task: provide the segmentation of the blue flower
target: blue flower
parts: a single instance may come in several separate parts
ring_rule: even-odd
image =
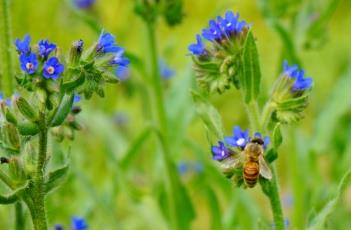
[[[128,68],[124,66],[118,66],[115,71],[115,73],[118,79],[122,81],[124,81],[128,79],[130,72],[129,73],[129,68]]]
[[[170,79],[173,75],[174,77],[175,71],[169,67],[165,61],[161,59],[160,61],[159,59],[159,68],[160,74],[162,78],[168,80],[166,79]]]
[[[73,0],[73,2],[75,5],[77,7],[81,9],[85,9],[89,8],[94,4],[96,0]]]
[[[200,35],[198,33],[196,36],[197,43],[189,45],[188,48],[188,49],[193,55],[200,56],[206,55],[207,51],[206,53],[205,47],[203,43]]]
[[[30,39],[31,39],[29,35],[27,33],[24,38],[22,42],[20,39],[16,39],[15,43],[17,50],[20,54],[26,54],[30,53],[31,50],[30,45]]]
[[[204,165],[200,162],[196,162],[193,167],[194,167],[194,171],[198,173],[202,173],[204,170]]]
[[[19,58],[20,62],[20,66],[22,70],[29,74],[31,74],[35,73],[38,67],[38,62],[35,54],[32,53],[27,55],[27,54],[22,53]]]
[[[224,32],[228,37],[234,35],[232,34],[237,34],[241,32],[245,27],[248,27],[248,24],[244,21],[239,21],[239,14],[238,12],[235,16],[234,13],[231,11],[227,11],[224,19],[222,17],[218,17],[217,22],[218,20],[218,23],[221,27]]]
[[[123,48],[119,47],[116,46],[117,50],[115,55],[114,58],[109,62],[113,65],[118,65],[126,67],[130,64],[130,60],[124,56],[124,54],[125,50]]]
[[[209,23],[209,28],[207,28],[203,29],[202,34],[202,36],[206,39],[210,41],[216,41],[220,40],[223,36],[222,30],[221,29],[218,23],[214,20],[210,20]]]
[[[47,58],[51,52],[55,50],[56,49],[56,45],[52,43],[49,42],[47,38],[46,40],[40,40],[38,46],[39,46],[39,50],[38,52],[40,57]]]
[[[307,90],[311,88],[313,83],[313,79],[308,77],[306,79],[304,76],[304,71],[303,69],[299,70],[297,65],[295,65],[289,66],[287,61],[284,61],[283,66],[283,74],[295,80],[295,81],[292,87],[292,91],[303,91]]]
[[[211,151],[212,151],[213,159],[214,160],[221,161],[229,157],[231,154],[230,150],[226,148],[223,142],[219,141],[218,144],[218,146],[212,146]]]
[[[64,71],[64,67],[59,61],[57,57],[50,57],[44,65],[43,71],[43,75],[46,79],[50,79],[51,78],[55,80],[58,78],[59,78],[60,74]]]
[[[263,145],[263,146],[265,150],[270,142],[270,138],[269,136],[265,136],[263,139],[264,144]],[[261,133],[257,132],[256,132],[254,136],[255,138],[259,138],[262,139],[262,137]]]
[[[72,230],[84,230],[88,229],[88,225],[85,220],[84,218],[74,217],[76,216],[72,217]]]
[[[116,45],[115,42],[115,38],[112,34],[104,32],[102,32],[99,38],[98,43],[96,47],[96,52],[99,53],[110,53],[119,52],[121,48]]]
[[[189,166],[187,162],[183,161],[181,161],[178,165],[177,169],[178,169],[179,174],[184,175],[189,171]]]
[[[227,144],[234,147],[238,147],[242,149],[243,149],[250,140],[249,134],[248,130],[242,131],[241,130],[239,126],[235,126],[233,129],[233,136],[231,137],[225,137],[224,139]]]
[[[73,102],[76,103],[80,102],[81,98],[82,97],[78,94],[74,94],[74,97]]]

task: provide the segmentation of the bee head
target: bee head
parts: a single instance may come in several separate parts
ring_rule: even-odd
[[[263,146],[264,145],[264,141],[260,138],[255,138],[251,140],[251,143],[255,143],[260,145]]]

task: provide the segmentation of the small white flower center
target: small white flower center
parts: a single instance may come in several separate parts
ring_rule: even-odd
[[[222,157],[223,156],[225,155],[225,151],[223,149],[221,152]]]
[[[228,27],[232,25],[232,23],[230,22],[228,23],[227,24]]]
[[[236,144],[240,146],[243,145],[245,143],[245,139],[243,138],[239,138],[241,139],[238,139],[236,143],[238,143]]]
[[[32,63],[28,62],[27,64],[26,62],[26,68],[27,70],[31,70],[34,66]]]
[[[55,70],[55,68],[51,66],[47,68],[47,72],[50,74],[53,74]]]

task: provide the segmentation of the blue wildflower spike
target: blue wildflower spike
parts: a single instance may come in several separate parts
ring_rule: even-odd
[[[60,74],[64,71],[64,67],[59,61],[57,57],[51,57],[44,63],[43,74],[44,78],[49,79],[51,79],[50,78],[55,80],[59,78]]]
[[[242,131],[240,127],[241,126],[235,126],[233,129],[233,136],[231,137],[225,137],[224,139],[227,144],[233,147],[238,147],[242,149],[245,148],[246,144],[250,141],[249,132],[248,130]]]
[[[74,217],[76,216],[72,217],[72,230],[84,230],[88,229],[88,225],[85,220],[84,218]]]
[[[38,67],[38,62],[35,54],[31,53],[33,54],[21,54],[19,58],[20,62],[20,66],[22,70],[26,72],[27,74],[31,74],[35,73]]]
[[[263,140],[264,143],[263,146],[265,150],[270,142],[270,138],[269,136],[265,136],[263,139],[261,133],[257,132],[254,134],[255,139],[256,138],[259,138]]]
[[[231,156],[231,153],[229,149],[227,149],[222,141],[219,141],[218,144],[218,146],[212,146],[211,151],[212,151],[213,159],[214,160],[221,161]]]
[[[198,56],[202,56],[206,55],[207,52],[206,52],[204,44],[202,41],[202,39],[200,35],[198,33],[196,36],[197,43],[189,45],[188,49],[189,49],[190,52],[194,55]]]
[[[31,39],[29,35],[27,34],[26,34],[22,42],[20,39],[16,39],[15,43],[17,50],[19,54],[29,54],[31,50],[30,45],[30,41]]]
[[[39,50],[38,52],[39,56],[45,59],[50,55],[50,53],[56,49],[56,45],[52,43],[49,42],[47,38],[46,40],[40,40],[38,44]]]
[[[231,11],[227,11],[224,17],[220,16],[209,21],[208,27],[202,29],[201,35],[197,34],[196,37],[197,43],[191,44],[188,47],[194,62],[194,69],[196,73],[196,80],[200,87],[211,93],[214,92],[222,93],[233,85],[237,88],[240,88],[240,81],[239,76],[241,65],[241,58],[245,41],[249,30],[249,25],[244,21],[239,19],[239,13],[235,14]]]
[[[115,42],[115,37],[111,34],[106,32],[102,32],[100,35],[96,48],[96,52],[99,53],[103,54],[104,53],[112,53],[119,52],[121,48],[116,45]]]

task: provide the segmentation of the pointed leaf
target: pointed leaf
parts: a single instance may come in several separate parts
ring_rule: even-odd
[[[74,96],[73,94],[69,95],[70,94],[65,94],[67,95],[64,95],[60,104],[58,108],[55,112],[52,119],[51,118],[50,126],[53,127],[61,125],[64,121],[71,110],[73,104]]]
[[[61,185],[64,180],[69,168],[69,166],[68,164],[51,172],[47,175],[47,179],[45,183],[45,192],[47,193],[51,191]]]
[[[244,46],[242,61],[242,68],[241,85],[244,92],[245,98],[245,102],[248,103],[252,100],[254,100],[258,97],[260,88],[260,81],[261,77],[259,61],[257,48],[256,46],[255,39],[251,31],[247,35],[246,40]]]

